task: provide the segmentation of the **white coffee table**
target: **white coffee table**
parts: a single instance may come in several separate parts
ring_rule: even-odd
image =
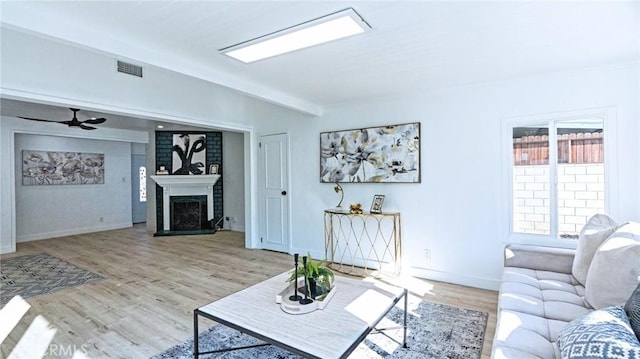
[[[198,339],[198,315],[217,322],[306,358],[346,358],[364,339],[400,300],[404,297],[404,322],[399,324],[404,330],[402,346],[406,346],[407,290],[377,282],[340,276],[335,277],[336,291],[333,297],[324,309],[301,315],[286,314],[275,301],[275,296],[287,286],[286,280],[290,272],[286,272],[194,310],[194,359],[201,355],[233,350],[239,350],[244,348],[231,348],[205,352],[199,352]]]

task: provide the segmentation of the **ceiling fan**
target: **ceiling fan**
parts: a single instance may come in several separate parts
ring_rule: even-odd
[[[71,108],[70,109],[73,113],[73,117],[71,120],[63,121],[58,121],[32,118],[17,116],[19,118],[29,120],[45,122],[51,122],[65,124],[71,127],[79,127],[85,130],[95,130],[96,127],[85,125],[88,124],[100,124],[105,122],[107,118],[92,118],[82,121],[78,120],[76,114],[81,109]]]

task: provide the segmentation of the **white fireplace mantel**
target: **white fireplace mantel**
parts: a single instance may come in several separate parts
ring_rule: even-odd
[[[219,175],[152,175],[150,178],[163,188],[163,230],[170,231],[170,196],[191,196],[206,195],[207,199],[207,219],[210,220],[214,219],[213,190],[214,186],[221,176]]]

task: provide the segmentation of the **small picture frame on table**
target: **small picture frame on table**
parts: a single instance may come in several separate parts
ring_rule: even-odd
[[[219,170],[219,165],[217,164],[211,164],[209,167],[209,174],[218,174]]]
[[[384,200],[385,196],[383,195],[375,194],[377,195],[374,195],[370,211],[372,213],[382,213],[382,207]]]

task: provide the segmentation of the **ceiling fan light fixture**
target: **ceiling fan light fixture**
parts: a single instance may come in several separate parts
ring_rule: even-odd
[[[244,63],[250,63],[294,51],[363,33],[372,28],[352,7],[299,24],[231,46],[218,50],[224,54]]]
[[[73,116],[71,120],[65,120],[61,121],[45,119],[34,118],[18,116],[16,117],[23,119],[42,122],[47,122],[63,124],[69,127],[78,127],[85,130],[94,130],[98,128],[86,125],[87,124],[101,124],[106,122],[106,118],[97,118],[93,117],[83,121],[78,120],[77,113],[81,109],[73,108],[68,108],[73,112]]]

